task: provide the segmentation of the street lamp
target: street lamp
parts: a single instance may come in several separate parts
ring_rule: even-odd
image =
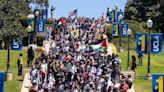
[[[35,11],[35,16],[39,16],[39,11]]]
[[[130,28],[127,30],[128,36],[128,57],[127,66],[127,70],[130,70],[130,66],[129,61],[130,53],[129,52],[130,48],[129,43],[130,45],[130,36],[132,32]]]
[[[32,30],[31,23],[34,18],[34,15],[33,14],[29,14],[28,17],[28,27],[27,28],[28,32],[31,32]],[[28,46],[30,43],[30,33],[28,33]]]
[[[28,35],[28,46],[30,43],[30,33],[32,30],[32,28],[30,24],[27,28],[28,32],[29,32]]]
[[[32,28],[30,24],[27,28],[28,32],[32,31]]]
[[[118,8],[118,4],[116,3],[114,7],[115,7],[116,11]]]
[[[123,15],[121,13],[118,18],[119,18],[120,22],[123,18]]]
[[[34,35],[33,41],[36,42],[37,45],[37,37],[36,36],[38,26],[37,28],[38,25],[36,24],[39,22],[37,22],[39,14],[39,12],[40,11],[36,10],[34,12],[34,33],[33,37]]]
[[[29,14],[28,17],[29,20],[31,20],[35,17],[34,16],[33,14]]]
[[[51,18],[53,18],[53,12],[55,9],[55,7],[53,6],[51,6]]]
[[[148,54],[148,68],[147,72],[146,79],[150,79],[151,78],[150,69],[150,44],[151,46],[150,37],[150,29],[151,29],[153,25],[153,21],[149,18],[147,21],[148,33],[148,39],[149,37],[148,42],[148,50],[147,48]]]
[[[121,35],[122,31],[120,30],[122,30],[122,26],[121,22],[123,18],[123,15],[121,13],[118,17],[119,21],[120,19],[119,23],[119,27],[120,25],[119,30],[119,52],[123,52],[123,50],[121,42]]]

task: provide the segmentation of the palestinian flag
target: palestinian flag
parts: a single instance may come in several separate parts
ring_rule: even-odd
[[[94,50],[103,51],[105,51],[103,50],[108,48],[108,44],[107,39],[104,39],[101,43],[93,45],[90,45],[90,47]]]
[[[65,22],[64,18],[62,17],[61,17],[58,22],[58,25],[64,24]]]

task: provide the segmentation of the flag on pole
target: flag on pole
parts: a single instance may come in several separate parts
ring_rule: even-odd
[[[61,17],[58,22],[58,25],[64,24],[65,22],[64,18],[62,17]]]
[[[69,16],[77,16],[77,11],[79,10],[75,9],[74,11],[70,12],[69,11]]]
[[[104,39],[101,43],[93,45],[90,45],[90,47],[94,50],[105,51],[103,50],[108,48],[108,44],[107,39]]]

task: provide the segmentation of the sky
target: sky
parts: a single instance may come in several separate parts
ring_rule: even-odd
[[[106,13],[107,9],[107,7],[114,8],[115,4],[118,4],[118,8],[120,9],[124,9],[125,5],[127,0],[49,0],[49,6],[50,4],[49,10],[48,17],[50,17],[50,10],[51,6],[54,6],[56,8],[53,14],[53,17],[57,18],[64,17],[68,17],[68,13],[76,9],[78,9],[78,16],[83,16],[92,18],[93,17],[98,18],[102,13]]]

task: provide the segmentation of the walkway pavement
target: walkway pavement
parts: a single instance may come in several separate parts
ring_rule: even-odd
[[[23,81],[22,87],[20,92],[29,92],[29,89],[31,85],[30,81],[30,77],[29,73],[26,73]],[[132,88],[127,91],[129,92],[135,92],[134,87],[133,85]]]
[[[28,73],[26,73],[24,77],[23,83],[22,84],[21,91],[19,92],[29,92],[29,89],[31,85],[30,80],[30,74]]]
[[[132,88],[127,91],[129,92],[135,92],[134,87],[133,85]]]
[[[30,75],[28,71],[28,73],[24,72],[26,73],[24,77],[23,83],[22,84],[21,91],[19,92],[29,92],[29,89],[32,84],[31,85],[30,79]],[[43,47],[42,48],[46,53],[47,55],[49,53],[50,43],[50,41],[44,41],[43,43]]]
[[[29,89],[32,84],[30,82],[30,74],[28,73],[26,73],[24,77],[23,83],[22,84],[21,91],[19,92],[29,92]],[[46,50],[48,54],[49,50],[50,49],[46,48],[47,46],[46,47],[47,43],[49,48],[50,45],[50,42],[46,41],[45,43],[44,41],[43,49],[45,46],[45,50]],[[127,91],[129,92],[135,92],[134,87],[133,85],[132,88]]]

